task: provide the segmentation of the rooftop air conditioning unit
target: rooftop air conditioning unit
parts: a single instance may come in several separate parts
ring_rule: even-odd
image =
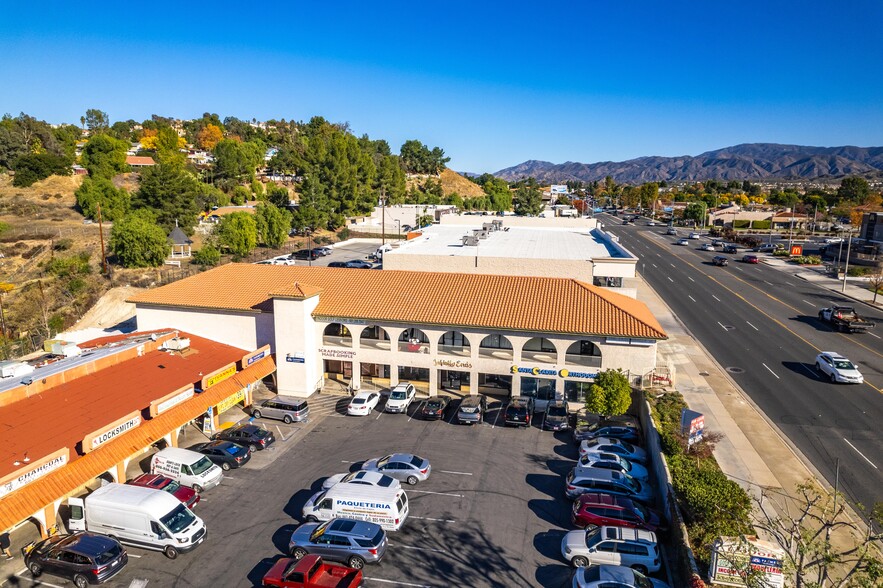
[[[57,356],[61,356],[66,358],[80,355],[81,349],[76,344],[63,342],[59,342],[52,345],[51,354]]]
[[[480,240],[475,236],[462,236],[462,242],[463,246],[478,246]]]
[[[178,351],[182,351],[190,347],[190,339],[188,338],[175,337],[167,341],[163,346],[164,349]]]
[[[35,370],[34,366],[23,362],[9,361],[11,362],[0,362],[0,377],[5,378],[16,377],[21,377],[33,373]]]

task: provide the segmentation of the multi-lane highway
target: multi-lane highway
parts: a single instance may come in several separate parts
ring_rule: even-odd
[[[638,270],[716,360],[833,486],[836,460],[840,458],[840,489],[853,501],[869,506],[883,498],[883,314],[766,264],[741,264],[742,253],[727,256],[731,265],[721,268],[710,264],[715,253],[697,250],[708,239],[692,240],[689,246],[676,246],[677,237],[665,236],[665,227],[623,226],[618,218],[603,214],[605,228],[620,238],[621,243],[639,257]],[[879,325],[867,334],[843,334],[834,332],[817,319],[819,309],[836,304],[852,305]],[[855,362],[867,381],[861,385],[836,385],[820,377],[814,367],[816,355],[822,351],[836,351]]]

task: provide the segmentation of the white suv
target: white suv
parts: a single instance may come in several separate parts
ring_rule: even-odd
[[[562,556],[575,567],[604,564],[630,567],[644,574],[658,571],[660,567],[660,555],[655,533],[645,530],[611,526],[603,526],[588,530],[578,530],[567,532],[561,543]]]
[[[386,403],[384,410],[390,413],[405,413],[416,395],[416,390],[412,384],[408,383],[400,383],[392,389]]]

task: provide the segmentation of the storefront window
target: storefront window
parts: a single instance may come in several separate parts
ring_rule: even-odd
[[[551,379],[528,377],[521,377],[521,395],[544,399],[554,398],[555,392],[555,381]]]
[[[564,387],[566,400],[572,402],[585,402],[586,395],[588,392],[592,384],[591,382],[584,382],[567,380]]]

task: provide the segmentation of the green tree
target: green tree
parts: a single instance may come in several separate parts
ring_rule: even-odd
[[[105,134],[98,134],[91,137],[84,147],[81,161],[84,167],[89,171],[89,175],[94,178],[101,177],[110,178],[117,174],[126,172],[130,169],[126,162],[127,153],[129,146],[128,142],[119,140]]]
[[[239,182],[246,181],[250,182],[254,179],[256,168],[263,162],[264,150],[264,145],[258,142],[241,142],[229,139],[222,139],[214,148],[215,164],[214,175],[219,179],[231,179]]]
[[[836,193],[840,199],[862,203],[868,198],[870,190],[869,183],[864,178],[855,176],[844,178],[841,182],[841,184]]]
[[[178,135],[177,131],[170,126],[163,125],[158,128],[156,137],[154,142],[156,159],[161,164],[183,167],[186,162],[186,155],[180,151],[184,146],[184,140]]]
[[[244,205],[247,200],[251,197],[251,193],[248,189],[243,186],[238,186],[238,185],[234,187],[233,192],[231,197],[233,204],[239,206]]]
[[[421,142],[417,140],[408,140],[402,146],[400,150],[401,157],[404,167],[408,172],[420,174],[437,174],[446,167],[447,162],[451,159],[444,156],[444,151],[437,146],[431,150]]]
[[[36,153],[19,157],[13,165],[14,172],[13,185],[17,187],[27,187],[38,181],[53,175],[67,175],[71,174],[70,162],[66,157],[49,153]]]
[[[165,231],[157,225],[155,216],[145,209],[131,213],[114,223],[111,232],[109,246],[111,251],[123,267],[156,267],[162,265],[169,252],[169,247]]]
[[[280,247],[286,242],[291,225],[292,215],[287,209],[280,209],[269,203],[263,203],[258,206],[256,212],[256,225],[258,237],[267,247],[276,248]]]
[[[140,189],[134,194],[132,204],[135,209],[149,209],[155,213],[157,221],[166,232],[170,232],[176,223],[186,232],[190,232],[197,221],[197,216],[200,210],[199,199],[205,191],[193,175],[179,166],[161,163],[145,170],[141,175]]]
[[[290,195],[288,190],[285,186],[280,186],[270,183],[267,188],[267,201],[279,208],[285,209],[287,210],[290,204]]]
[[[693,220],[698,224],[704,224],[705,212],[708,206],[703,202],[691,202],[684,208],[684,218]]]
[[[130,208],[131,201],[129,193],[124,188],[116,188],[109,178],[100,177],[93,179],[87,177],[75,192],[77,203],[86,218],[97,220],[98,216],[97,211],[100,203],[102,220],[115,222],[127,214]]]
[[[644,208],[652,208],[658,197],[659,185],[655,182],[644,183],[639,189],[640,205]]]
[[[109,118],[106,113],[98,109],[87,109],[85,116],[84,123],[92,135],[102,133],[108,130],[109,126]]]
[[[614,370],[608,369],[598,373],[586,397],[586,411],[607,416],[623,415],[631,405],[631,387],[627,377],[620,369]]]
[[[233,254],[241,257],[249,254],[257,246],[257,225],[254,214],[244,212],[235,212],[224,216],[219,223],[216,231],[219,245],[227,249]]]
[[[543,208],[542,195],[538,188],[528,186],[524,185],[516,189],[513,201],[515,213],[522,216],[528,215],[537,216],[542,212]]]
[[[194,253],[192,258],[192,262],[197,265],[206,266],[216,266],[220,261],[221,255],[217,247],[210,243],[205,243],[203,247]]]

